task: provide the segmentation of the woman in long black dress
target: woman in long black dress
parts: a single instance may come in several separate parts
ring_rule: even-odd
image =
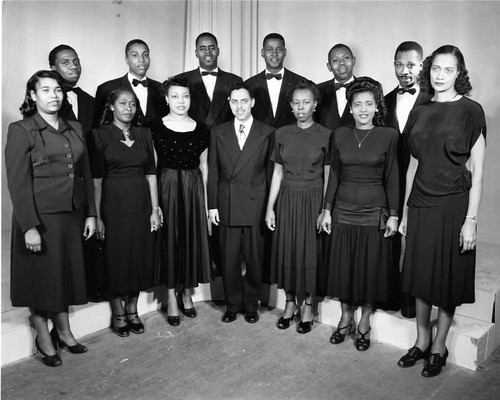
[[[342,127],[335,130],[332,142],[332,161],[322,223],[323,230],[332,235],[331,247],[326,249],[324,287],[321,291],[326,295],[340,299],[342,312],[340,322],[329,340],[333,344],[342,343],[347,335],[355,332],[354,312],[357,305],[362,305],[362,315],[359,322],[356,348],[360,351],[366,351],[370,344],[370,317],[374,303],[387,300],[392,261],[392,242],[389,238],[397,232],[399,194],[397,156],[398,131],[383,126],[386,110],[380,83],[368,77],[361,77],[354,80],[347,88],[346,97],[355,121],[355,127]]]
[[[430,102],[416,107],[410,114],[404,134],[407,135],[411,157],[406,179],[405,205],[399,231],[408,238],[403,268],[402,290],[416,296],[417,337],[415,345],[398,362],[399,367],[411,367],[420,359],[427,359],[421,374],[425,377],[432,377],[439,374],[448,356],[446,340],[456,307],[461,304],[474,302],[474,288],[477,223],[477,217],[481,194],[485,147],[486,125],[484,113],[480,104],[464,96],[470,92],[471,87],[463,55],[457,47],[448,45],[439,48],[425,60],[419,77],[421,90],[429,91],[433,96]],[[430,323],[431,310],[433,305],[438,307],[437,333],[433,341]]]
[[[170,110],[169,114],[151,126],[158,158],[158,171],[160,178],[161,201],[165,222],[163,233],[166,249],[166,282],[168,293],[167,322],[176,327],[180,322],[179,308],[189,319],[197,316],[191,297],[192,288],[211,280],[211,265],[207,219],[208,211],[206,201],[206,185],[208,173],[207,160],[209,133],[205,127],[188,116],[190,105],[190,91],[187,78],[171,78],[163,83],[163,88]],[[176,290],[182,295],[177,300]]]
[[[32,320],[37,332],[35,344],[46,365],[54,367],[63,364],[57,352],[57,346],[65,346],[73,353],[84,353],[88,349],[76,341],[70,329],[67,306],[87,303],[83,254],[83,237],[90,238],[95,232],[95,211],[91,173],[81,125],[76,122],[63,120],[58,116],[62,105],[68,103],[63,88],[64,81],[56,71],[42,71],[35,73],[27,82],[25,100],[20,109],[25,119],[12,123],[9,127],[5,152],[7,179],[13,206],[11,256],[11,299],[14,307],[30,307]],[[53,319],[54,328],[49,335],[47,318]]]
[[[275,148],[271,157],[274,162],[274,168],[265,218],[266,226],[273,232],[271,263],[271,281],[286,291],[285,309],[277,324],[279,329],[287,329],[294,315],[298,310],[296,294],[305,294],[304,308],[297,332],[304,334],[310,332],[313,321],[313,295],[316,290],[316,276],[321,257],[321,244],[319,231],[322,214],[322,205],[330,168],[328,154],[331,131],[313,121],[313,114],[318,101],[319,92],[314,83],[302,79],[294,89],[291,95],[291,105],[298,124],[282,127],[276,131]]]
[[[157,181],[152,138],[149,129],[135,126],[133,122],[137,109],[135,93],[127,89],[117,89],[110,94],[101,122],[101,127],[93,131],[94,148],[91,155],[97,213],[97,237],[104,241],[105,267],[105,288],[110,299],[113,313],[112,329],[120,337],[128,336],[130,331],[137,334],[143,333],[145,328],[138,315],[137,306],[139,292],[153,286],[154,275],[155,237],[153,232],[159,229],[161,222],[161,213],[158,203]]]

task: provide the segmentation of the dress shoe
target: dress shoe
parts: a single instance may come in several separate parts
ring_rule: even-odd
[[[439,375],[442,369],[446,364],[446,361],[449,354],[447,348],[445,348],[445,352],[442,357],[439,353],[431,353],[422,371],[421,375],[428,378],[433,377]]]
[[[113,315],[112,318],[112,329],[116,335],[120,336],[121,337],[128,337],[130,332],[127,319],[125,315]],[[114,321],[118,321],[125,322],[128,324],[126,325],[121,327],[117,327],[115,326]]]
[[[329,340],[331,344],[339,344],[344,342],[346,336],[350,336],[354,334],[356,329],[355,324],[353,319],[351,319],[351,321],[348,325],[341,327],[339,322],[337,329],[334,331]],[[341,333],[343,329],[345,333]]]
[[[194,307],[189,308],[185,308],[182,299],[182,297],[179,293],[178,298],[178,306],[181,311],[186,317],[191,318],[195,318],[197,315],[197,313]]]
[[[293,302],[294,304],[294,312],[293,312],[291,317],[287,318],[286,318],[282,315],[279,319],[277,323],[277,327],[282,330],[287,329],[290,327],[291,322],[296,316],[298,309],[297,304],[296,306],[295,300],[291,300],[287,299],[285,301],[286,303]]]
[[[38,343],[38,335],[35,339],[35,345],[38,351],[42,356],[42,360],[45,365],[52,367],[57,367],[61,365],[62,365],[62,361],[60,357],[57,353],[54,355],[49,356],[41,349]]]
[[[221,321],[225,323],[230,323],[236,320],[236,318],[237,314],[233,312],[227,311],[223,314]]]
[[[255,323],[259,320],[259,316],[257,312],[249,312],[245,313],[245,320],[249,323]]]
[[[366,351],[369,347],[371,342],[370,339],[366,339],[366,334],[367,336],[370,332],[371,331],[371,327],[364,333],[360,333],[359,326],[357,331],[359,335],[355,342],[356,349],[359,351]]]
[[[172,326],[179,326],[180,322],[180,316],[171,316],[167,314],[167,322]]]
[[[65,347],[73,354],[82,354],[88,351],[87,347],[77,342],[75,345],[70,346],[65,343],[59,336],[59,335],[57,331],[54,326],[50,333],[53,345],[56,350],[58,345],[61,348]]]
[[[145,329],[144,325],[140,319],[137,312],[133,312],[135,313],[128,313],[126,314],[129,326],[130,331],[135,334],[140,334],[144,333]]]
[[[313,323],[313,320],[309,321],[300,321],[298,327],[298,333],[303,334],[305,334],[311,331]],[[305,306],[306,308],[307,306],[312,307],[312,303],[307,303],[306,301]]]
[[[416,361],[422,359],[426,360],[429,356],[432,343],[430,343],[425,351],[420,350],[417,346],[413,346],[413,347],[409,349],[407,354],[400,358],[398,362],[398,366],[404,368],[411,367],[415,365]]]

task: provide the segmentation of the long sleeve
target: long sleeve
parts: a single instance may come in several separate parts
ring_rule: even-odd
[[[217,195],[219,183],[220,176],[219,175],[219,167],[217,149],[217,144],[216,135],[213,128],[212,128],[210,136],[210,141],[208,159],[208,186],[207,190],[208,196],[208,209],[217,209]]]
[[[328,184],[325,196],[324,204],[323,208],[328,210],[332,209],[335,196],[338,186],[340,178],[341,170],[341,165],[338,150],[335,144],[335,134],[332,134],[331,137],[330,155],[331,161],[331,167],[328,180]]]
[[[389,210],[389,214],[392,216],[398,216],[399,198],[399,170],[397,157],[398,139],[397,133],[395,130],[389,141],[389,144],[386,156],[384,171],[384,183],[387,199],[387,203]]]

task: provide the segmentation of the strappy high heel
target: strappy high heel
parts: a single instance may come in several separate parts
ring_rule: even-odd
[[[132,312],[134,313],[126,313],[127,319],[129,325],[129,329],[132,333],[136,334],[140,334],[144,333],[145,329],[144,325],[140,319],[137,312]],[[132,322],[134,321],[139,321],[137,322]]]
[[[360,335],[356,340],[355,344],[358,351],[366,351],[369,347],[371,342],[369,338],[367,340],[365,336],[369,334],[371,330],[371,326],[369,328],[365,333],[361,333],[358,328],[357,332]]]
[[[298,307],[294,300],[285,299],[285,303],[293,302],[295,307],[294,312],[293,312],[291,317],[287,318],[283,316],[280,317],[278,321],[277,326],[280,330],[288,329],[290,326],[291,321],[297,316]]]
[[[128,321],[125,315],[124,314],[122,315],[113,315],[112,318],[112,329],[115,333],[116,334],[121,337],[128,337],[130,332]],[[119,321],[128,323],[126,325],[121,327],[117,327],[115,326],[114,321]]]
[[[341,327],[340,328],[340,323],[339,321],[339,326],[337,328],[332,334],[329,340],[331,344],[339,344],[343,342],[344,342],[346,336],[351,336],[355,333],[356,329],[353,317],[348,325]],[[343,334],[341,331],[347,329],[347,332]]]
[[[310,321],[300,321],[299,324],[298,329],[298,333],[303,334],[310,332],[313,324],[313,319]],[[312,307],[313,305],[314,304],[310,303],[305,302],[305,307],[308,306]]]

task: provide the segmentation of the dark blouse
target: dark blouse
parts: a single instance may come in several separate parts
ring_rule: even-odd
[[[311,185],[318,186],[323,185],[322,178],[324,170],[324,165],[330,164],[329,153],[329,144],[332,131],[325,127],[314,122],[310,127],[303,129],[299,127],[295,124],[282,127],[277,130],[275,136],[275,144],[273,152],[271,156],[271,160],[284,166],[283,182],[285,185],[302,186],[311,187]]]
[[[199,122],[193,131],[183,132],[176,132],[166,127],[160,120],[151,127],[153,131],[153,138],[158,158],[158,169],[166,168],[175,169],[195,169],[199,167],[200,161],[200,156],[209,144],[209,131]]]
[[[486,123],[483,109],[478,103],[466,97],[453,102],[429,102],[415,107],[410,114],[404,133],[407,137],[411,155],[419,161],[408,203],[409,206],[436,206],[448,204],[468,191],[472,185],[471,178],[471,172],[465,167],[472,148],[481,134],[486,136]]]
[[[365,137],[360,148],[352,127],[340,127],[334,131],[331,154],[332,161],[327,190],[325,197],[325,209],[332,209],[333,203],[340,203],[352,211],[361,211],[374,208],[389,208],[390,215],[398,215],[397,211],[399,199],[399,183],[397,157],[397,146],[399,134],[396,130],[386,127],[376,127],[366,136],[369,130],[357,130],[359,137]]]

